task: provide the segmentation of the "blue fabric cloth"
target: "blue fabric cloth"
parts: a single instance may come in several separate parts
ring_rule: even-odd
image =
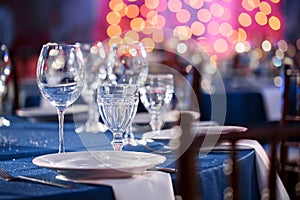
[[[32,163],[32,159],[37,156],[52,153],[58,152],[58,126],[57,122],[33,122],[15,117],[11,117],[11,127],[1,127],[0,136],[0,166],[14,175],[26,175],[53,181],[58,182],[63,182],[56,179],[56,175],[53,171],[36,166]],[[84,184],[68,183],[76,187],[73,189],[66,189],[48,186],[39,184],[20,181],[16,182],[6,182],[0,179],[0,199],[103,199],[115,199],[111,186],[97,186]],[[199,156],[198,165],[199,177],[201,177],[201,189],[204,199],[223,199],[223,191],[229,184],[228,179],[223,172],[223,164],[224,160],[228,159],[228,153],[211,153],[206,156]],[[110,143],[111,135],[110,131],[104,134],[79,134],[75,133],[75,123],[65,122],[65,139],[66,151],[105,150],[112,150]],[[259,199],[258,194],[254,159],[255,157],[253,150],[243,150],[238,153],[239,172],[243,175],[242,185],[241,189],[242,199]],[[142,146],[126,146],[124,150],[131,150],[147,152],[152,152]],[[166,154],[168,166],[172,167],[176,167],[176,159],[174,162],[174,154]],[[158,149],[163,149],[164,143],[158,142],[153,142],[148,145]],[[176,174],[172,174],[172,178],[174,187],[174,192],[176,195]]]

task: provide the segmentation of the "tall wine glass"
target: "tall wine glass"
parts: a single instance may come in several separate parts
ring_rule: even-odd
[[[74,130],[78,133],[85,132],[90,133],[94,133],[105,132],[108,128],[102,123],[99,120],[100,115],[98,111],[96,100],[96,94],[97,86],[105,79],[106,75],[106,71],[104,65],[106,54],[102,42],[96,42],[95,44],[77,43],[79,45],[83,55],[85,64],[85,83],[81,93],[83,98],[83,100],[87,102],[89,107],[88,118],[86,122]]]
[[[141,101],[145,107],[148,111],[150,116],[150,125],[153,131],[160,131],[164,123],[161,116],[162,116],[162,112],[164,109],[164,107],[170,103],[172,99],[174,91],[174,82],[173,75],[171,74],[149,74],[146,81],[145,85],[140,88],[140,95]]]
[[[148,62],[146,58],[146,51],[143,43],[137,42],[126,44],[117,44],[115,43],[111,45],[110,51],[107,60],[108,76],[110,81],[114,84],[134,84],[143,85],[146,80],[148,73]]]
[[[9,55],[9,51],[6,45],[4,44],[3,43],[0,47],[0,109],[2,114],[3,108],[3,98],[7,90],[7,88],[8,78],[11,72],[11,60]],[[0,126],[9,126],[11,122],[4,117],[0,117]]]
[[[121,151],[123,147],[123,134],[131,123],[136,113],[139,100],[138,93],[138,85],[128,84],[106,84],[104,85],[99,85],[97,93],[97,100],[100,114],[104,122],[113,134],[113,139],[111,143],[115,151]]]
[[[112,83],[123,84],[136,84],[142,86],[146,80],[149,70],[147,58],[147,54],[143,43],[139,42],[134,42],[127,44],[112,44],[109,55],[107,60],[108,76]],[[132,131],[132,125],[131,123],[126,131],[125,138],[125,143],[131,145],[138,145],[134,138],[134,135]]]
[[[43,46],[40,53],[37,66],[37,84],[41,93],[46,100],[50,102],[50,104],[56,107],[57,109],[59,124],[59,153],[65,153],[64,138],[64,127],[63,129],[64,121],[64,114],[67,107],[74,103],[77,98],[79,97],[84,84],[84,66],[83,57],[80,49],[78,45],[70,45],[64,44],[48,43]]]

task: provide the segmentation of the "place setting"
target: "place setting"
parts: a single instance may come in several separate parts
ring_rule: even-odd
[[[69,152],[65,151],[64,136],[64,116],[67,108],[73,104],[79,97],[84,87],[84,77],[83,58],[78,44],[72,45],[64,45],[52,43],[48,43],[43,46],[40,56],[37,69],[37,82],[40,90],[46,100],[57,109],[59,124],[59,149],[58,153],[47,154],[38,156],[32,159],[32,163],[37,166],[48,169],[56,173],[56,179],[63,181],[67,181],[98,185],[108,185],[112,186],[116,196],[121,195],[120,199],[127,199],[134,198],[134,192],[130,195],[123,196],[123,193],[132,190],[132,185],[136,188],[143,190],[149,190],[148,183],[155,183],[154,190],[160,190],[163,192],[158,196],[172,196],[172,184],[170,174],[157,171],[156,167],[163,165],[166,160],[165,156],[149,152],[149,153],[132,150],[133,151],[126,151],[122,148],[127,145],[123,136],[130,126],[136,114],[139,101],[140,88],[142,84],[139,82],[133,83],[134,78],[139,76],[126,77],[117,81],[123,81],[123,83],[114,83],[115,80],[99,84],[96,90],[96,99],[97,111],[105,124],[109,130],[106,134],[110,134],[111,140],[109,149],[113,148],[113,150],[93,150]],[[87,132],[80,132],[78,136],[90,133]],[[142,70],[141,76],[144,76],[145,71]],[[131,80],[131,85],[126,82]],[[64,70],[60,70],[64,67],[68,67]],[[113,62],[110,59],[106,62]],[[114,70],[117,67],[111,66]],[[131,184],[128,185],[129,178]]]

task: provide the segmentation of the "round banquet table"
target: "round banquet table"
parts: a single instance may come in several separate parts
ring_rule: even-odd
[[[13,175],[26,175],[56,182],[65,183],[64,181],[56,180],[56,173],[51,170],[36,166],[32,163],[32,159],[38,156],[51,153],[56,153],[58,148],[58,126],[57,122],[41,121],[35,121],[24,118],[13,116],[7,116],[11,123],[10,127],[1,127],[0,136],[0,166]],[[7,182],[0,179],[0,199],[61,199],[65,200],[70,199],[104,199],[106,200],[115,199],[112,187],[105,185],[92,185],[66,182],[76,187],[71,189],[67,189],[32,183],[21,181]],[[213,152],[203,156],[199,156],[198,163],[198,174],[201,185],[201,194],[204,199],[223,199],[223,191],[229,184],[229,177],[223,173],[223,163],[229,156],[228,152]],[[75,127],[74,122],[65,122],[65,143],[67,152],[93,150],[112,150],[110,143],[111,134],[108,132],[104,134],[89,134],[83,133],[79,134],[75,133]],[[251,149],[249,150],[239,150],[238,155],[239,171],[242,175],[242,185],[241,189],[242,199],[259,199],[255,165],[255,151]],[[176,161],[172,160],[174,154],[165,154],[167,161],[169,167],[176,167]],[[132,150],[152,153],[142,146],[131,147],[127,146],[123,150]],[[176,174],[172,174],[173,188],[176,196]],[[152,142],[150,145],[154,148],[160,148],[161,142]],[[138,137],[139,133],[135,135]]]

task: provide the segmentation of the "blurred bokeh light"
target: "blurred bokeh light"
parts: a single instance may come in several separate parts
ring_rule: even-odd
[[[110,41],[108,42],[140,40],[144,42],[148,45],[150,51],[156,45],[163,44],[166,38],[163,29],[172,30],[174,37],[178,37],[178,41],[185,41],[190,39],[194,39],[216,59],[223,58],[237,52],[242,53],[249,50],[251,46],[256,46],[264,41],[269,41],[271,45],[277,42],[283,38],[284,30],[284,24],[282,14],[282,0],[220,0],[216,1],[210,0],[117,0],[110,0],[108,6],[108,13],[106,13],[106,20],[107,26],[106,33]]]

